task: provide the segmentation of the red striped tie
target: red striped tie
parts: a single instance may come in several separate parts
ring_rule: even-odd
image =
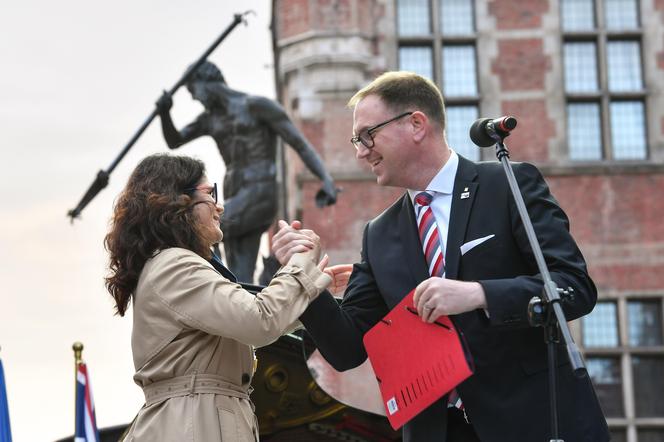
[[[421,192],[416,195],[415,200],[417,212],[417,216],[418,230],[423,250],[428,266],[430,275],[442,277],[445,272],[445,268],[444,257],[442,251],[440,235],[433,212],[430,206],[433,196],[426,192]]]
[[[429,269],[429,274],[432,276],[444,277],[445,273],[445,264],[441,246],[442,242],[433,212],[430,206],[433,196],[427,192],[419,192],[415,198],[415,205],[417,212],[417,216],[418,230],[423,250]],[[450,394],[448,398],[448,407],[456,407],[463,410],[463,404],[455,388]]]

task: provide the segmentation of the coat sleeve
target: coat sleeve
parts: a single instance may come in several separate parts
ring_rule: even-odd
[[[368,253],[368,233],[369,224],[364,231],[361,263],[354,265],[352,273],[341,305],[327,291],[315,299],[300,318],[324,358],[338,371],[344,371],[358,366],[366,360],[367,356],[363,343],[363,335],[384,316],[388,313],[388,309],[377,287],[370,264],[367,259]]]
[[[183,327],[198,329],[210,334],[227,337],[248,345],[259,346],[266,345],[278,339],[306,308],[309,303],[329,285],[331,278],[317,268],[316,264],[304,254],[295,254],[286,266],[281,269],[267,287],[255,295],[245,290],[241,286],[226,279],[219,274],[204,260],[192,252],[181,249],[181,253],[168,253],[152,268],[151,287],[154,295]]]
[[[596,303],[597,290],[587,271],[586,264],[581,252],[569,231],[569,219],[552,195],[543,177],[536,167],[527,163],[515,164],[514,169],[523,198],[546,263],[552,279],[560,289],[574,288],[574,298],[561,304],[567,320],[574,320],[590,312]],[[511,327],[512,328],[529,327],[527,316],[527,305],[533,296],[542,296],[543,282],[537,268],[535,258],[528,241],[524,226],[520,219],[514,200],[510,197],[510,215],[512,226],[512,233],[525,261],[531,264],[531,276],[521,276],[510,278],[479,281],[485,291],[491,325]]]

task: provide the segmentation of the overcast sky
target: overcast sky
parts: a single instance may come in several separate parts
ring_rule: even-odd
[[[74,433],[74,372],[72,342],[79,340],[85,344],[83,355],[88,364],[100,428],[129,422],[143,403],[142,391],[134,384],[130,345],[131,317],[115,318],[110,297],[103,286],[107,257],[102,245],[114,200],[136,163],[147,154],[167,151],[157,119],[114,171],[109,186],[83,211],[82,218],[71,225],[65,213],[76,205],[100,169],[107,168],[150,112],[162,89],[169,89],[185,70],[230,23],[234,13],[253,8],[257,15],[248,17],[248,26],[239,25],[210,58],[221,68],[231,88],[274,98],[271,44],[269,29],[271,1],[265,0],[224,1],[220,0],[157,0],[99,2],[78,0],[5,2],[0,13],[0,146],[3,155],[0,164],[0,221],[0,352],[6,375],[12,431],[15,441],[54,440]],[[211,181],[220,181],[224,169],[212,139],[199,139],[177,151],[205,160]],[[203,109],[182,89],[176,96],[172,114],[178,128],[191,121]]]

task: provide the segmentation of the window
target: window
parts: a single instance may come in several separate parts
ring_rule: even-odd
[[[447,119],[446,124],[447,139],[451,147],[458,153],[471,160],[479,160],[481,150],[470,141],[468,133],[473,121],[478,118],[479,108],[479,92],[477,74],[476,35],[473,0],[396,0],[397,22],[399,41],[398,57],[400,70],[412,71],[430,79],[440,86],[445,99]]]
[[[414,47],[401,47],[399,50],[400,70],[404,70],[414,72],[429,79],[433,78],[432,49],[428,47],[412,46]]]
[[[618,322],[616,304],[615,302],[598,302],[591,315],[585,316],[583,320],[583,343],[584,347],[615,347],[619,346],[618,335]]]
[[[563,34],[563,49],[564,81],[567,105],[567,123],[569,159],[583,161],[616,160],[642,160],[648,158],[646,133],[645,88],[642,71],[641,47],[642,31],[640,20],[638,0],[561,0],[561,23]]]
[[[615,440],[628,440],[626,435],[632,430],[638,435],[638,441],[663,440],[664,430],[664,403],[661,399],[664,388],[664,346],[663,303],[660,297],[639,298],[630,296],[617,299],[599,301],[592,312],[581,319],[581,341],[586,357],[587,367]]]

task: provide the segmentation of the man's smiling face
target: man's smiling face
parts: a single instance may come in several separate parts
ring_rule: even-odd
[[[409,187],[409,181],[407,172],[410,161],[409,154],[413,151],[410,147],[411,142],[408,131],[410,116],[406,116],[378,129],[372,133],[374,144],[373,148],[368,148],[360,143],[356,155],[358,159],[366,161],[377,179],[379,185],[388,186]],[[357,103],[354,112],[354,121],[353,128],[354,134],[393,118],[400,113],[388,108],[378,95],[369,95]]]

